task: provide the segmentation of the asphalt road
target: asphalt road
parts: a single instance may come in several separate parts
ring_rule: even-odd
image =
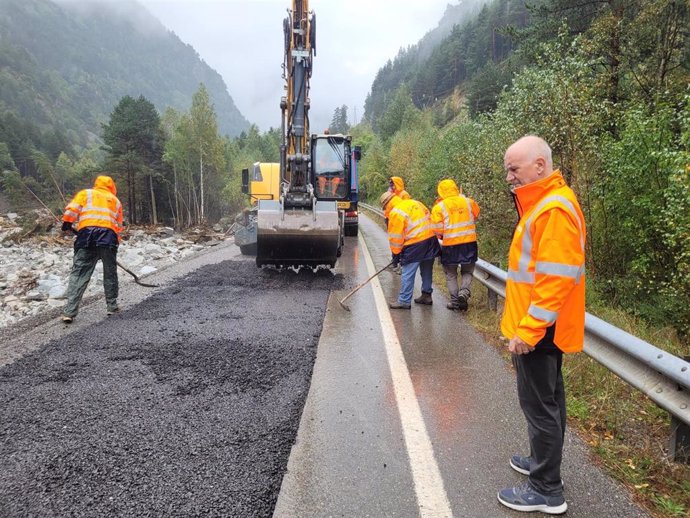
[[[0,517],[36,516],[269,516],[273,510],[306,396],[328,295],[336,279],[332,273],[258,271],[252,260],[234,260],[201,267],[117,315],[92,322],[38,346],[36,350],[0,368]]]
[[[527,451],[526,427],[517,402],[514,376],[509,366],[458,313],[447,311],[443,295],[434,292],[435,305],[390,313],[384,301],[397,295],[399,276],[386,271],[347,301],[352,311],[343,311],[336,300],[389,260],[385,233],[364,217],[360,224],[367,246],[350,237],[335,272],[260,271],[232,245],[222,245],[149,277],[163,286],[151,291],[124,281],[121,297],[122,313],[108,318],[101,298],[85,305],[72,326],[60,324],[55,311],[0,332],[0,517],[202,516],[351,517],[413,517],[417,516],[502,517],[525,516],[497,504],[496,489],[525,481],[507,465],[510,455]],[[587,446],[573,433],[567,432],[563,472],[570,517],[591,518],[606,516],[645,517],[625,488],[609,478],[591,460]]]

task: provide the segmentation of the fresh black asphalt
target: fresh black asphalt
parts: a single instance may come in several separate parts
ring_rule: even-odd
[[[252,261],[243,260],[205,266],[127,310],[65,336],[0,369],[0,517],[38,516],[75,517],[117,516],[271,516],[306,398],[329,291],[340,281],[329,272],[257,270]]]

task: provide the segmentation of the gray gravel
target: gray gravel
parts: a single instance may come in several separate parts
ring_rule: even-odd
[[[0,517],[33,516],[271,516],[308,389],[329,290],[337,280],[329,273],[258,271],[252,261],[228,261],[204,267],[115,316],[74,329],[0,369]]]

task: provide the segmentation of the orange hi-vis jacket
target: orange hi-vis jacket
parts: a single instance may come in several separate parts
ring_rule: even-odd
[[[390,248],[393,254],[398,254],[402,252],[403,247],[413,245],[435,236],[431,227],[429,211],[421,202],[410,199],[404,200],[395,195],[386,207],[385,215],[388,219],[388,235]]]
[[[122,206],[116,195],[117,190],[114,181],[108,176],[97,176],[93,189],[86,189],[79,191],[67,206],[63,215],[63,221],[71,223],[77,223],[77,231],[87,227],[101,227],[113,230],[118,236],[123,229],[123,223]]]
[[[534,346],[543,338],[548,327],[555,324],[554,344],[563,352],[570,353],[582,350],[584,339],[585,301],[585,251],[586,233],[584,217],[574,192],[567,186],[560,172],[557,170],[546,178],[514,189],[520,219],[514,233],[509,253],[509,265],[505,306],[500,328],[504,336],[511,340],[516,335],[530,346]]]
[[[450,246],[477,241],[475,221],[481,211],[475,201],[463,195],[460,190],[452,179],[445,179],[440,182],[437,191],[442,200],[432,208],[431,217],[433,231],[440,240],[442,246]]]
[[[405,189],[404,180],[400,177],[395,176],[390,178],[391,188],[392,192],[403,200],[411,199],[411,197]]]

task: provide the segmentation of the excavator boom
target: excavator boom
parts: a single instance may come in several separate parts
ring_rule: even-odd
[[[281,186],[278,200],[259,200],[258,205],[257,228],[257,266],[282,265],[334,266],[343,244],[343,217],[338,211],[336,201],[320,199],[315,195],[309,129],[309,84],[315,52],[315,14],[309,11],[309,0],[292,0],[292,6],[284,23],[284,50],[283,77],[286,82],[287,95],[281,99],[281,125],[282,139],[280,153]]]

